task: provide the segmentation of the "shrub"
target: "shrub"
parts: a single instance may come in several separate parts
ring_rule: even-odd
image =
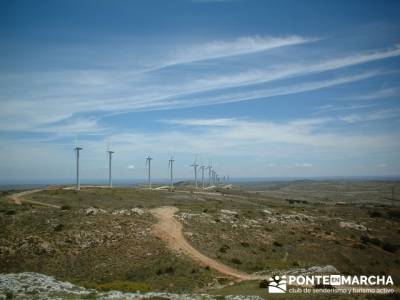
[[[273,245],[277,247],[282,247],[283,246],[280,242],[276,241],[275,242],[274,240]]]
[[[383,242],[381,246],[383,250],[394,253],[398,250],[399,250],[400,246],[399,244],[395,244],[390,242],[384,241],[386,242]]]
[[[231,261],[232,263],[237,264],[242,264],[241,260],[237,258],[232,258]]]
[[[387,212],[390,217],[400,219],[400,210],[390,210]]]
[[[353,246],[354,248],[363,250],[367,248],[366,247],[365,244],[357,243],[359,244],[356,244]]]
[[[372,218],[382,217],[382,214],[380,212],[376,211],[371,211],[370,213],[369,211],[369,216]]]
[[[263,288],[263,289],[267,288],[269,283],[268,280],[262,280],[259,284],[259,288]]]
[[[6,299],[13,299],[14,296],[12,292],[11,291],[7,291],[6,294]]]
[[[174,273],[175,271],[175,269],[171,266],[166,268],[165,267],[164,273],[170,274],[168,273]]]
[[[243,247],[247,247],[246,248],[250,246],[250,244],[246,242],[242,242],[240,243]]]
[[[0,197],[6,196],[10,194],[12,192],[10,191],[1,191],[0,193]]]
[[[175,273],[175,269],[171,266],[170,266],[168,267],[167,267],[163,269],[159,269],[156,273],[158,275],[168,274],[172,274]]]
[[[230,247],[228,245],[224,245],[220,247],[219,252],[224,253],[226,253],[229,248],[230,250]]]
[[[71,210],[71,206],[69,205],[62,205],[61,208],[61,210]]]
[[[368,243],[378,246],[380,246],[382,243],[382,241],[377,238],[366,236],[368,235],[363,235],[365,236],[361,236],[361,242],[365,244],[369,244]]]
[[[62,224],[57,224],[59,225],[55,226],[54,231],[57,232],[62,231],[64,229],[64,225]]]

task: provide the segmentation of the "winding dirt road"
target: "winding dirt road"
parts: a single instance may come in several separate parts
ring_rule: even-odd
[[[240,281],[243,280],[256,280],[265,279],[265,276],[260,276],[248,274],[223,264],[213,259],[208,257],[197,250],[192,246],[188,242],[182,234],[182,224],[175,219],[174,215],[178,210],[178,208],[165,206],[167,207],[162,207],[151,210],[151,213],[158,219],[158,223],[153,226],[152,230],[155,235],[167,243],[170,248],[174,250],[182,253],[188,256],[198,263],[203,266],[207,266],[221,273],[234,278]]]
[[[26,195],[42,191],[45,189],[37,189],[35,190],[30,190],[17,193],[7,196],[12,200],[13,200],[15,204],[20,205],[22,204],[22,202],[31,204],[36,205],[54,208],[60,208],[60,206],[55,205],[46,203],[38,202],[39,201],[28,200],[23,197],[26,196]]]

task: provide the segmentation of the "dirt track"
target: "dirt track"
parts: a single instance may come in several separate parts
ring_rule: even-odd
[[[182,224],[177,221],[174,217],[174,215],[179,209],[175,207],[162,207],[151,210],[151,213],[157,218],[159,222],[153,226],[153,233],[168,244],[168,246],[174,250],[185,254],[200,264],[200,265],[207,266],[221,273],[239,280],[255,280],[264,279],[266,276],[259,276],[248,274],[223,264],[204,255],[189,244],[182,234]]]
[[[30,190],[17,193],[10,195],[9,198],[14,201],[15,204],[20,205],[22,204],[22,202],[31,204],[36,205],[55,208],[60,208],[60,206],[44,203],[31,200],[24,199],[24,196],[30,194],[38,192],[43,191],[43,189],[37,189],[35,190]]]

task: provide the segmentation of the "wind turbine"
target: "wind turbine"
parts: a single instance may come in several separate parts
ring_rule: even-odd
[[[171,156],[170,160],[169,158],[169,162],[168,166],[170,169],[170,187],[172,193],[174,187],[173,184],[173,165],[174,161],[175,161],[173,156]]]
[[[210,164],[204,169],[208,170],[208,185],[211,186],[211,176],[212,168]]]
[[[204,179],[204,171],[206,167],[206,166],[202,164],[200,167],[202,174],[201,172],[202,176],[202,188],[204,189],[205,188]]]
[[[151,160],[154,159],[150,156],[149,155],[146,159],[146,162],[145,167],[148,167],[148,182],[149,188],[151,191]]]
[[[109,150],[109,146],[107,152],[108,153],[109,163],[109,187],[112,188],[112,153],[113,155],[114,151]]]
[[[83,149],[82,147],[77,146],[74,148],[76,155],[76,190],[78,191],[80,190],[80,186],[79,169],[79,151]]]
[[[199,165],[197,163],[197,155],[193,164],[190,166],[194,168],[195,180],[195,187],[197,190],[197,168]]]

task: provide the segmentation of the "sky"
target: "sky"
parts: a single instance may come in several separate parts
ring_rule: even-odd
[[[395,176],[400,174],[400,1],[316,1],[198,0],[142,1],[78,0],[2,1],[0,7],[0,181],[73,180],[75,175],[75,145],[81,146],[81,178],[102,180],[107,177],[107,148],[115,151],[113,159],[113,176],[117,179],[140,179],[146,177],[145,157],[151,154],[153,178],[168,178],[168,157],[175,156],[175,177],[186,178],[193,176],[192,163],[212,164],[221,176],[228,175],[232,178],[257,177],[380,176]]]

